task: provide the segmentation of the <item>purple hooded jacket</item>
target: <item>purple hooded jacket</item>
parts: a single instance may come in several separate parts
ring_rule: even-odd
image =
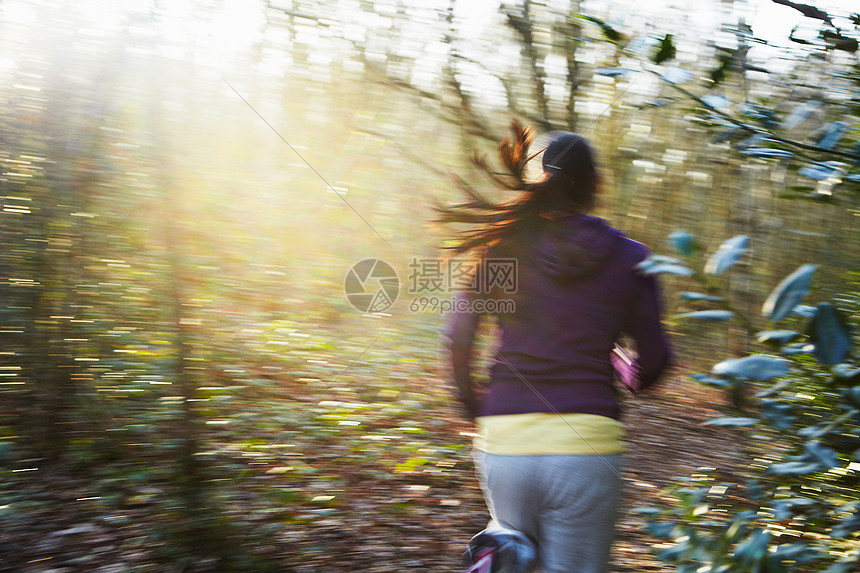
[[[495,298],[512,298],[516,309],[510,314],[496,314],[501,336],[490,372],[490,383],[483,393],[473,387],[469,358],[482,314],[470,312],[453,313],[445,331],[459,398],[471,417],[538,412],[583,413],[618,418],[620,413],[614,380],[635,378],[634,389],[639,391],[654,383],[669,362],[670,350],[661,325],[659,294],[655,278],[641,274],[635,266],[650,254],[646,246],[629,239],[601,219],[579,214],[552,220],[546,218],[517,230],[504,241],[504,247],[491,249],[486,258],[517,258],[517,291],[511,295],[495,294]],[[614,345],[622,333],[634,340],[639,358],[631,367],[612,357]]]

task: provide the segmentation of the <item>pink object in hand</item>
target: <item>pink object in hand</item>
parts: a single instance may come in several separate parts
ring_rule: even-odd
[[[616,380],[620,382],[624,388],[634,394],[637,393],[640,387],[640,382],[638,372],[638,366],[636,362],[636,357],[620,346],[616,344],[610,356]]]

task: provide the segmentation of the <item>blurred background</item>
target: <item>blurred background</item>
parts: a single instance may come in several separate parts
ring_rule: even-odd
[[[557,128],[583,133],[598,148],[603,187],[596,214],[685,267],[661,270],[667,318],[681,362],[658,406],[670,421],[680,396],[710,408],[739,407],[737,394],[694,384],[687,376],[755,347],[755,332],[769,328],[760,306],[779,281],[803,264],[817,264],[808,305],[794,309],[809,318],[818,302],[832,300],[846,324],[857,319],[860,165],[860,14],[852,2],[832,0],[805,4],[781,0],[633,1],[560,0],[110,1],[1,0],[0,7],[0,455],[0,571],[392,571],[410,567],[454,571],[462,546],[486,519],[468,455],[470,429],[449,400],[437,341],[441,315],[427,296],[449,296],[413,284],[416,261],[438,261],[452,231],[433,224],[432,205],[459,199],[454,173],[498,200],[504,199],[469,161],[474,153],[494,156],[513,119],[533,126],[539,137]],[[370,258],[388,262],[400,278],[399,297],[381,313],[360,312],[345,295],[344,281],[353,263]],[[630,531],[617,571],[664,570],[649,554],[653,532]],[[723,242],[739,234],[749,238],[718,274],[700,270]],[[833,364],[857,365],[848,351],[806,368],[810,380],[829,380]],[[854,424],[851,411],[829,402],[817,406]],[[856,554],[854,533],[846,547],[813,564]],[[854,441],[834,453],[847,469]],[[800,336],[804,316],[792,315],[786,328]],[[703,309],[733,312],[727,315],[678,316]],[[839,519],[856,514],[834,501]],[[780,452],[795,455],[804,446],[788,443]],[[648,478],[659,487],[672,481],[667,475]],[[738,440],[721,433],[717,445]]]

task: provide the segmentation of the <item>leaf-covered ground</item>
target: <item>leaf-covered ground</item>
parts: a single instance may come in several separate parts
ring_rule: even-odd
[[[272,418],[267,430],[252,436],[236,430],[213,436],[211,451],[201,454],[215,470],[205,505],[219,508],[221,517],[212,521],[220,543],[210,550],[214,558],[190,557],[174,548],[181,522],[169,481],[154,468],[138,472],[122,464],[97,472],[55,468],[19,473],[0,490],[0,571],[34,572],[212,571],[221,569],[214,555],[246,555],[232,563],[233,570],[328,571],[397,571],[408,569],[455,572],[465,541],[485,525],[487,516],[470,457],[471,425],[459,419],[438,378],[406,364],[399,389],[387,384],[326,388],[325,398],[317,401],[307,385],[284,385],[282,409],[270,401],[264,410]],[[699,425],[714,414],[718,395],[691,382],[676,378],[665,381],[660,388],[627,404],[626,421],[630,427],[625,511],[619,523],[612,570],[621,572],[664,571],[650,554],[654,541],[643,531],[641,518],[630,509],[656,501],[667,484],[702,467],[731,468],[735,449],[732,430]]]

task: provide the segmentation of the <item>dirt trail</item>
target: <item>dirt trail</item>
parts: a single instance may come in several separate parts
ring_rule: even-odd
[[[392,462],[349,454],[354,445],[340,441],[308,442],[305,461],[313,471],[308,477],[285,482],[285,475],[259,467],[236,493],[224,516],[243,530],[270,531],[238,542],[235,550],[259,556],[258,563],[235,571],[355,572],[398,572],[408,569],[439,572],[459,572],[458,560],[468,538],[486,525],[487,514],[471,461],[468,433],[473,426],[457,418],[454,405],[444,397],[431,401],[436,405],[420,410],[424,425],[433,429],[422,436],[428,447],[447,448],[453,442],[460,442],[458,454],[414,471],[392,471]],[[165,556],[152,532],[164,528],[166,516],[156,503],[147,498],[132,497],[127,505],[100,512],[81,513],[82,500],[91,496],[92,483],[84,477],[49,474],[32,476],[32,496],[45,500],[38,510],[30,510],[26,519],[0,515],[0,571],[34,573],[182,571],[186,573],[226,570],[211,559],[197,559],[165,570]],[[621,573],[665,571],[649,552],[655,541],[644,532],[642,518],[632,512],[635,507],[652,504],[675,477],[688,476],[701,466],[715,467],[730,475],[734,460],[735,436],[730,429],[700,424],[718,413],[719,393],[678,378],[665,381],[658,389],[626,404],[625,422],[629,428],[625,475],[628,485],[610,570]],[[315,509],[315,496],[329,497],[344,500],[330,509]],[[397,451],[397,443],[392,441],[382,455],[388,456]],[[280,492],[292,497],[271,501],[271,494]],[[399,423],[394,418],[379,421],[389,425]],[[276,569],[257,567],[265,562]]]
[[[651,548],[658,541],[650,537],[643,529],[643,519],[632,510],[637,507],[655,504],[664,489],[680,477],[688,477],[701,467],[718,467],[722,475],[732,474],[737,465],[735,434],[731,430],[716,426],[701,426],[702,422],[719,415],[717,408],[723,399],[720,393],[689,380],[675,378],[664,382],[657,388],[625,403],[624,420],[628,430],[624,477],[627,481],[624,503],[618,525],[616,542],[613,547],[611,572],[626,573],[672,570],[661,565],[652,555]],[[481,513],[480,505],[474,511]]]
[[[633,508],[656,501],[661,491],[679,477],[690,476],[699,467],[718,467],[722,476],[732,474],[738,466],[736,434],[732,430],[717,426],[701,426],[702,422],[719,415],[717,408],[723,399],[719,393],[694,382],[680,379],[668,380],[653,392],[628,403],[625,421],[628,427],[628,450],[625,457],[627,466],[625,473],[628,483],[623,514],[619,520],[618,537],[613,549],[613,572],[669,571],[651,556],[650,548],[656,542],[642,530],[642,518],[632,512]]]

